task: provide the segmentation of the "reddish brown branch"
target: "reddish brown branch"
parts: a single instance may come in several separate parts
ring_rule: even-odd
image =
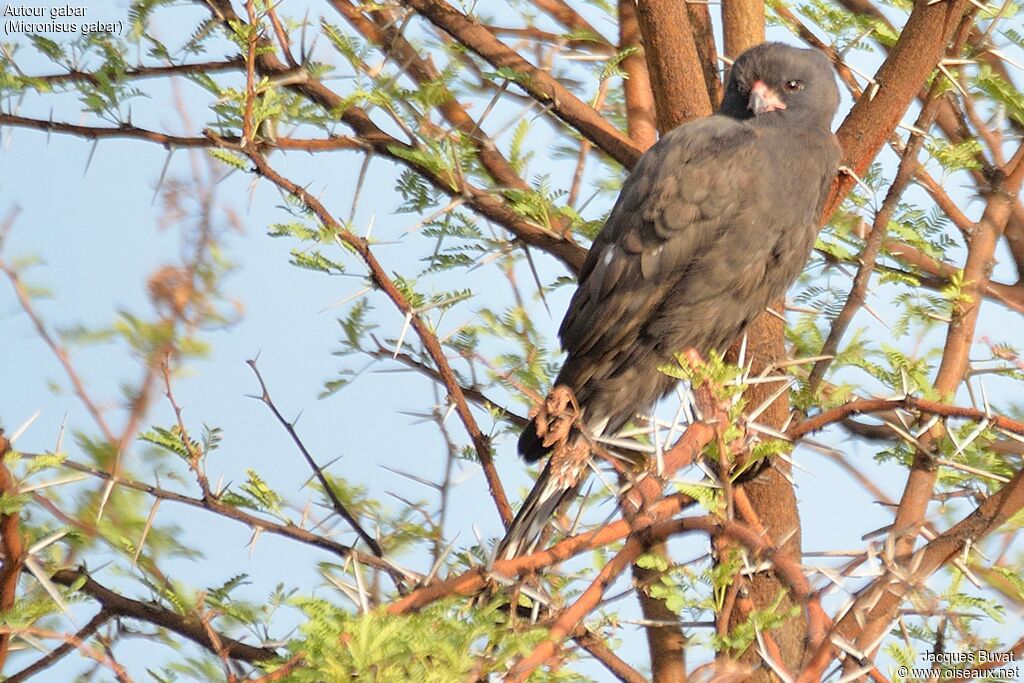
[[[845,162],[856,174],[863,175],[891,135],[910,105],[917,96],[922,85],[944,54],[968,4],[967,0],[948,0],[939,3],[917,2],[895,45],[874,77],[879,86],[873,97],[862,96],[857,101],[837,132],[837,136],[843,149]],[[853,186],[855,181],[851,176],[841,175],[833,185],[823,216],[830,216]]]
[[[299,652],[293,656],[281,666],[277,669],[258,678],[251,681],[251,683],[274,683],[285,680],[289,676],[298,668],[305,664],[305,653]]]
[[[856,314],[864,304],[877,259],[888,231],[888,226],[904,192],[913,178],[915,169],[918,165],[917,157],[924,145],[924,135],[914,135],[904,149],[895,176],[875,217],[860,258],[860,263],[849,294],[843,308],[832,323],[828,336],[818,355],[834,358],[842,338]],[[937,81],[932,87],[931,93],[914,126],[925,131],[931,126],[939,106],[941,87]],[[831,358],[824,358],[814,364],[808,379],[809,391],[815,392],[831,363]]]
[[[536,669],[555,655],[568,634],[591,612],[601,599],[605,590],[645,549],[657,544],[672,534],[691,528],[686,524],[697,523],[692,518],[657,523],[653,520],[651,510],[655,509],[667,478],[672,476],[680,467],[693,461],[703,447],[719,434],[716,426],[725,424],[728,418],[724,408],[713,396],[709,386],[698,386],[695,391],[702,411],[714,424],[697,423],[690,426],[680,439],[662,458],[662,469],[655,472],[653,464],[619,500],[625,523],[633,528],[624,547],[602,570],[597,577],[574,603],[558,614],[549,630],[549,637],[513,668],[506,680],[515,682],[525,680]],[[812,606],[808,588],[801,604],[807,608],[815,637],[823,637],[828,620],[815,598]],[[674,656],[681,646],[667,635],[675,635],[669,628],[664,631],[651,633],[652,650]],[[797,574],[805,587],[807,583],[800,570],[799,560],[775,555],[774,550],[771,554]],[[679,677],[683,672],[676,668],[655,666],[656,675],[667,681],[669,675]],[[692,350],[686,354],[690,363],[701,363],[699,356]],[[752,534],[766,548],[765,541],[756,534]],[[736,540],[745,544],[749,542],[737,536]],[[798,580],[795,576],[790,576],[794,586]],[[715,533],[721,532],[721,527],[715,526]]]
[[[678,622],[678,615],[668,608],[665,601],[651,594],[650,587],[659,583],[664,573],[658,569],[643,567],[635,563],[632,567],[632,575],[643,617],[648,623],[645,628],[651,665],[653,683],[681,683],[686,681],[686,657],[687,641]],[[644,547],[643,554],[662,558],[666,563],[670,562],[667,546],[662,543]]]
[[[496,574],[508,576],[519,576],[534,572],[564,561],[590,549],[601,547],[622,539],[632,533],[645,527],[638,523],[632,523],[626,520],[617,520],[597,530],[584,533],[565,539],[547,549],[513,559],[495,561],[491,570]],[[403,598],[391,604],[388,608],[389,614],[400,614],[421,609],[431,603],[452,595],[473,595],[487,584],[487,572],[482,568],[476,568],[454,577],[419,588]],[[644,524],[657,522],[670,518],[693,503],[692,499],[682,494],[674,494],[659,501],[647,509]],[[695,445],[705,435],[695,434],[690,437]]]
[[[350,128],[365,147],[417,172],[441,192],[463,200],[478,213],[504,227],[525,243],[543,250],[560,260],[574,273],[582,264],[586,253],[584,249],[543,227],[524,219],[513,210],[502,197],[489,190],[476,187],[455,173],[441,172],[415,160],[416,146],[397,139],[377,126],[366,111],[354,106],[347,107],[344,99],[321,82],[311,77],[304,70],[297,73],[274,56],[270,42],[261,39],[255,65],[259,73],[270,78],[288,77],[284,81],[287,87],[339,117]],[[213,15],[229,31],[245,23],[234,10],[229,0],[209,0],[207,5]]]
[[[542,104],[549,107],[556,116],[589,140],[598,148],[627,168],[631,168],[639,157],[641,150],[592,108],[569,91],[547,73],[530,63],[498,39],[483,26],[467,17],[443,0],[406,0],[406,4],[432,23],[496,68],[508,69],[520,74],[516,83]]]
[[[894,561],[905,566],[913,562],[916,568],[911,572],[908,580],[893,580],[893,576],[886,574],[858,592],[856,603],[835,627],[836,632],[862,648],[878,641],[878,637],[888,629],[895,613],[905,596],[918,587],[934,573],[960,555],[968,544],[974,545],[996,530],[1024,508],[1024,471],[1017,473],[1003,488],[983,501],[975,510],[958,523],[912,554],[899,555]],[[799,679],[801,683],[817,681],[828,666],[835,653],[833,645],[827,640],[817,648]]]
[[[393,17],[380,10],[368,15],[364,13],[363,8],[350,0],[330,0],[333,7],[358,31],[365,37],[378,45],[387,54],[392,55],[401,68],[421,86],[429,83],[433,88],[437,88],[444,99],[437,105],[439,111],[450,124],[469,138],[475,147],[481,163],[498,185],[525,190],[528,186],[496,147],[480,130],[479,122],[473,119],[455,97],[442,82],[440,73],[430,60],[423,57],[398,30]],[[385,21],[377,20],[377,14],[382,14]]]
[[[405,316],[437,368],[452,402],[472,441],[485,476],[493,501],[506,528],[511,524],[513,514],[493,461],[490,441],[479,428],[466,400],[461,387],[436,336],[422,320],[373,254],[368,241],[343,228],[323,205],[303,188],[277,173],[257,151],[250,149],[244,150],[256,167],[257,172],[285,191],[299,199],[313,212],[324,225],[334,231],[337,237],[356,252],[370,271],[370,275],[376,284]]]
[[[771,561],[777,574],[790,591],[795,601],[803,607],[807,614],[809,624],[808,635],[812,645],[817,646],[823,643],[831,625],[831,621],[820,604],[819,596],[811,587],[798,562],[779,554],[760,534],[737,522],[721,521],[709,516],[677,518],[660,522],[632,534],[624,547],[605,567],[574,604],[559,614],[549,631],[550,637],[541,643],[513,668],[506,681],[523,681],[555,653],[558,643],[563,640],[575,625],[577,619],[582,619],[597,604],[605,587],[641,552],[643,544],[660,541],[676,534],[698,531],[729,537],[741,543],[760,560]]]
[[[777,539],[787,539],[778,551],[792,562],[801,562],[802,547],[801,519],[793,486],[788,476],[789,465],[782,459],[776,459],[751,482],[736,487],[730,497],[737,512],[746,513],[747,520],[760,520],[756,524]],[[783,320],[769,314],[761,314],[747,332],[745,364],[749,364],[752,375],[770,371],[774,364],[786,360]],[[787,392],[777,396],[777,384],[752,384],[744,392],[743,397],[749,406],[767,406],[758,418],[759,423],[782,431],[790,415],[789,398]],[[794,670],[798,668],[806,646],[807,621],[805,613],[801,612],[787,619],[772,632],[783,656],[773,661],[778,667]],[[785,587],[771,571],[754,573],[741,579],[743,592],[757,611],[767,609],[774,605]],[[773,680],[770,671],[761,666],[758,652],[751,648],[740,656],[741,663],[758,669],[750,678],[752,683],[763,683]],[[732,631],[748,621],[743,608],[739,604],[723,627]],[[796,603],[791,595],[786,595],[777,609],[785,613]],[[731,362],[739,362],[739,349],[735,343],[726,357]],[[716,539],[727,546],[736,547],[729,539]],[[726,653],[721,652],[718,662],[724,666]],[[782,301],[775,305],[781,311]],[[724,613],[719,619],[729,618]]]
[[[765,33],[765,3],[760,0],[729,0],[722,3],[722,15],[725,55],[734,60],[746,50],[764,41]]]
[[[0,125],[72,135],[88,140],[109,139],[138,139],[158,144],[168,149],[183,148],[190,149],[219,147],[222,143],[241,144],[242,137],[235,136],[178,136],[150,130],[127,124],[116,126],[87,126],[0,113]],[[543,245],[553,239],[554,233],[545,233],[537,226],[531,225],[500,205],[491,194],[467,184],[461,187],[473,197],[468,203],[522,238],[524,242],[551,252],[552,248]],[[382,152],[382,142],[378,140],[376,145],[357,137],[333,135],[322,139],[279,137],[258,140],[260,149],[278,149],[316,153],[342,150],[372,151]],[[554,253],[575,271],[582,262],[586,251],[568,242],[564,247],[554,247]],[[509,187],[527,187],[522,180],[495,174],[496,180]],[[494,171],[495,166],[486,162],[496,152],[487,141],[481,149],[490,150],[481,154],[483,164]],[[393,140],[384,153],[403,148],[403,143]],[[450,185],[445,185],[443,189],[454,196],[458,194]],[[438,178],[417,167],[430,180],[437,182]],[[410,162],[390,154],[397,161]]]
[[[618,656],[598,637],[589,631],[585,631],[583,635],[574,636],[574,640],[620,681],[624,683],[647,683],[647,679]]]
[[[17,596],[17,589],[26,554],[26,550],[20,527],[20,514],[15,512],[0,514],[0,549],[4,555],[0,566],[0,611],[6,612],[14,607]],[[5,461],[11,444],[0,429],[0,494],[12,501],[18,492],[18,486]],[[8,656],[10,644],[10,632],[2,632],[0,636],[0,670],[2,670]]]
[[[566,47],[577,50],[590,52],[596,54],[611,56],[616,53],[615,46],[609,43],[598,42],[586,37],[570,37],[564,34],[546,31],[533,26],[518,27],[491,24],[486,26],[487,30],[499,37],[508,36],[521,39],[527,39],[560,47]]]
[[[637,5],[636,13],[645,48],[644,52],[655,100],[659,133],[663,134],[686,122],[712,113],[712,104],[709,98],[700,59],[690,26],[689,16],[684,3],[673,0],[647,0]]]
[[[1007,244],[1016,263],[1019,278],[1024,282],[1024,205],[1019,200],[1014,204],[1013,214],[1005,232]],[[989,38],[977,25],[971,25],[968,42],[974,52],[974,58],[988,65],[1004,80],[1009,83],[1013,82],[1004,62],[989,49]],[[952,144],[959,144],[965,141],[964,134],[968,132],[961,128],[952,102],[946,102],[939,110],[937,121],[942,132]],[[891,24],[882,12],[868,0],[840,0],[841,4],[852,13],[864,14],[880,21],[895,32]],[[982,169],[985,165],[985,160],[979,151],[975,158],[980,168],[969,170],[976,184],[981,189],[988,185]],[[959,226],[956,216],[947,210],[947,206],[942,207]],[[1014,127],[1014,122],[1010,118],[1009,124]],[[959,58],[959,53],[950,55]]]
[[[176,612],[149,602],[142,602],[125,597],[98,583],[82,570],[60,570],[50,577],[53,582],[67,587],[78,585],[78,590],[96,600],[109,615],[137,619],[169,630],[215,653],[213,641],[200,619],[190,619]],[[250,662],[270,661],[279,655],[272,649],[250,645],[217,633],[222,651],[232,659]]]
[[[637,16],[635,0],[619,0],[619,50],[634,50],[622,60],[621,66],[626,75],[623,85],[627,125],[630,137],[640,150],[646,150],[657,141],[657,120],[650,76],[644,53]]]
[[[403,352],[396,353],[386,349],[378,343],[378,348],[374,351],[366,351],[367,355],[378,360],[396,361],[424,376],[436,382],[443,384],[444,380],[436,369],[422,362]],[[520,415],[513,413],[504,406],[493,400],[472,386],[462,386],[463,393],[469,401],[488,410],[499,413],[514,426],[521,428],[528,424],[528,420]]]
[[[555,654],[560,645],[566,638],[599,603],[607,587],[619,577],[637,558],[644,551],[645,541],[633,533],[624,546],[601,570],[598,575],[577,600],[568,608],[559,614],[552,626],[548,627],[548,637],[535,648],[532,652],[517,663],[505,678],[506,683],[521,683],[527,680],[534,671]]]
[[[590,23],[583,17],[564,0],[534,0],[534,5],[548,14],[560,24],[571,31],[591,36],[593,40],[608,45],[609,41]]]
[[[894,257],[918,271],[934,276],[930,278],[917,276],[921,286],[935,290],[940,290],[950,285],[951,279],[960,275],[960,270],[951,264],[937,260],[917,248],[898,240],[886,239],[883,243],[883,248]],[[986,298],[999,303],[1014,311],[1024,312],[1024,284],[1009,285],[990,281],[986,285],[984,294]],[[913,274],[882,266],[877,266],[882,270],[904,274]]]
[[[1006,166],[1004,179],[989,198],[977,230],[969,241],[967,258],[963,273],[964,286],[954,305],[953,322],[948,327],[943,353],[934,384],[935,390],[943,397],[952,396],[963,381],[969,365],[969,353],[974,341],[975,331],[997,244],[1009,219],[1013,202],[1024,178],[1017,164],[1024,155],[1022,144],[1016,155]],[[938,469],[933,460],[932,445],[942,435],[943,425],[937,425],[921,437],[892,525],[895,530],[918,529],[924,519],[938,476]],[[909,553],[916,541],[916,533],[906,533],[896,539],[897,553]],[[868,624],[858,639],[861,643],[871,633],[878,634],[877,625]]]
[[[300,66],[293,56],[289,38],[285,28],[279,19],[276,13],[276,5],[270,5],[267,9],[267,15],[274,30],[275,36],[288,64],[295,68]]]
[[[915,179],[918,184],[925,189],[936,204],[962,233],[970,235],[976,228],[975,222],[967,217],[955,203],[945,190],[920,164],[915,171]]]
[[[42,628],[30,626],[14,627],[0,626],[0,634],[5,636],[16,635],[30,636],[37,639],[49,639],[60,640],[71,645],[86,657],[111,670],[118,683],[131,683],[132,680],[122,665],[115,660],[109,647],[95,648],[90,646],[75,634],[64,633]]]
[[[713,26],[708,2],[687,2],[686,7],[690,22],[690,27],[699,57],[710,104],[716,110],[722,98],[723,90]]]
[[[22,683],[28,680],[36,674],[52,666],[58,661],[76,649],[76,642],[85,643],[95,632],[112,618],[111,614],[101,609],[93,618],[74,634],[74,640],[67,639],[47,654],[23,669],[5,678],[3,683]]]
[[[793,441],[854,415],[876,413],[900,408],[916,410],[927,414],[980,421],[987,419],[991,425],[1018,434],[1024,435],[1024,422],[998,415],[989,414],[977,409],[951,405],[910,396],[892,399],[857,399],[818,414],[791,427],[785,435]]]
[[[967,258],[963,273],[964,286],[954,306],[952,324],[948,326],[943,353],[934,386],[941,396],[952,396],[963,380],[969,363],[969,352],[974,340],[975,331],[984,293],[988,285],[995,249],[1008,221],[1015,195],[1020,189],[1020,179],[1011,172],[1006,175],[1006,183],[990,196],[977,230],[969,241]],[[923,518],[938,474],[925,448],[917,453],[894,521],[895,527],[901,529],[915,527]],[[926,446],[930,444],[937,432],[923,441]],[[912,545],[913,538],[901,541],[906,546]]]

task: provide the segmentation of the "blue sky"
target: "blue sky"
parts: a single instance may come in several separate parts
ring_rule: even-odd
[[[381,468],[385,465],[437,481],[444,470],[444,445],[434,426],[401,413],[422,411],[435,400],[427,380],[382,363],[335,396],[319,401],[322,384],[344,366],[360,368],[365,361],[333,357],[341,332],[335,320],[347,309],[331,307],[364,287],[360,277],[327,277],[288,265],[289,242],[266,237],[266,226],[285,219],[280,194],[268,184],[236,171],[218,185],[218,195],[239,214],[245,230],[225,237],[226,255],[238,268],[225,282],[226,294],[244,306],[244,316],[230,329],[203,335],[214,349],[209,359],[192,362],[174,389],[187,423],[197,431],[203,423],[224,429],[224,445],[209,461],[210,480],[242,481],[246,468],[258,470],[277,490],[301,507],[309,494],[300,488],[310,475],[300,456],[265,407],[247,396],[259,388],[245,361],[256,356],[275,401],[287,417],[302,414],[297,429],[322,464],[341,456],[331,472],[366,488],[389,508],[402,505],[387,493],[434,502],[435,492]],[[36,304],[50,328],[109,325],[116,310],[147,312],[146,279],[153,270],[179,256],[180,235],[159,225],[160,207],[151,200],[168,152],[153,144],[130,140],[93,143],[81,139],[6,128],[0,150],[0,216],[15,205],[21,211],[3,246],[4,259],[37,256],[41,263],[26,273],[26,282],[48,288],[53,296]],[[34,453],[54,448],[61,424],[95,433],[53,355],[43,346],[5,281],[0,284],[0,375],[7,390],[0,392],[0,423],[10,432],[38,412],[39,416],[18,442],[18,449]],[[249,553],[247,528],[165,503],[157,521],[179,523],[189,541],[205,551],[202,560],[168,562],[164,568],[185,582],[213,586],[242,571],[253,576],[247,595],[260,600],[281,580],[300,589],[342,597],[321,585],[316,562],[333,558],[265,535]],[[802,448],[797,459],[809,471],[797,473],[805,550],[859,547],[861,534],[887,524],[891,516],[825,460]],[[311,156],[297,154],[272,156],[274,166],[321,197],[336,216],[347,216],[362,158],[348,152]],[[373,223],[373,236],[382,242],[397,240],[419,217],[396,213],[395,166],[376,158],[353,223],[361,229]],[[497,536],[501,527],[476,466],[461,464],[447,536],[471,545],[474,524],[486,538]],[[140,371],[119,346],[107,345],[76,351],[73,358],[92,394],[112,406],[120,383],[137,379]],[[505,281],[492,264],[468,274],[457,284],[472,287],[481,297],[458,305],[444,319],[448,330],[472,318],[479,305],[500,306]],[[142,86],[152,96],[132,101],[134,124],[183,133],[165,85],[148,81]],[[375,248],[388,271],[418,271],[423,242],[413,238]],[[513,499],[530,481],[510,439],[497,441],[499,470]],[[55,119],[78,123],[80,113],[73,97],[27,97],[20,113],[46,118],[53,102]],[[1004,339],[1024,333],[1019,318],[989,304],[978,333]],[[157,13],[160,34],[186,34],[201,9],[175,6]],[[552,316],[534,304],[535,323],[554,334],[571,290],[563,287],[549,297]],[[383,335],[397,336],[402,318],[380,298],[374,315]],[[209,97],[194,85],[181,86],[194,122],[204,121]],[[125,4],[97,1],[88,5],[89,19],[123,18]],[[531,133],[530,146],[543,152],[556,139],[550,128],[539,120]],[[886,467],[877,481],[890,496],[899,497],[903,473]],[[166,402],[158,398],[146,423],[169,426],[174,418]],[[139,667],[153,654],[135,643],[122,647],[125,663]],[[547,162],[543,153],[529,171],[564,177],[565,162]],[[189,173],[188,153],[179,150],[169,164],[167,178]],[[623,653],[636,664],[647,660],[641,640],[630,636]],[[53,73],[24,50],[18,53],[20,67],[32,73]],[[870,447],[838,441],[865,466],[874,453]],[[558,264],[540,256],[540,272],[546,281],[561,274]],[[425,553],[401,558],[418,570],[430,567]],[[140,443],[127,454],[129,466],[142,471]],[[468,442],[454,416],[447,424],[460,443]],[[854,514],[835,514],[837,491]],[[586,212],[597,217],[609,207],[596,202]],[[98,577],[109,584],[122,581],[110,570]],[[680,542],[679,558],[698,554]],[[352,273],[363,274],[360,266],[349,259]],[[286,5],[285,12],[299,17],[303,12]],[[71,667],[51,674],[59,681]]]

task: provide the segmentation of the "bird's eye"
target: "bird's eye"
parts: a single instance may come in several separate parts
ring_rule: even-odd
[[[804,82],[800,80],[790,80],[785,83],[785,90],[789,92],[795,92],[800,91],[804,89]]]

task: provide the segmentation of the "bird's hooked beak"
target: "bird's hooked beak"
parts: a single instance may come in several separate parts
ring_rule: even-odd
[[[777,92],[772,89],[762,81],[758,80],[753,83],[749,100],[748,107],[756,115],[760,115],[767,112],[786,109],[786,105],[782,101]]]

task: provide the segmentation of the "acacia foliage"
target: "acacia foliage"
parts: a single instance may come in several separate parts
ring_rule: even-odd
[[[837,202],[785,312],[788,362],[758,373],[719,358],[669,369],[719,405],[722,429],[637,427],[635,447],[682,466],[702,453],[718,470],[652,471],[632,531],[563,539],[604,525],[616,495],[600,484],[581,502],[583,526],[550,538],[559,555],[490,566],[493,544],[521,498],[510,439],[558,369],[554,320],[588,244],[600,228],[622,178],[669,114],[651,80],[677,83],[682,74],[652,69],[635,36],[656,45],[657,31],[684,28],[705,74],[722,74],[713,45],[752,37],[717,33],[706,4],[678,11],[657,2],[641,5],[640,30],[629,3],[516,3],[504,8],[428,0],[375,4],[336,0],[317,7],[214,1],[192,7],[187,32],[164,0],[133,2],[125,35],[27,36],[3,47],[0,93],[26,105],[0,113],[0,124],[98,141],[114,138],[192,151],[193,165],[150,169],[161,199],[159,221],[179,232],[182,248],[144,282],[150,305],[144,312],[112,311],[109,325],[55,329],[40,315],[31,259],[0,254],[10,288],[88,415],[51,452],[7,452],[4,471],[0,657],[6,674],[36,675],[33,656],[9,653],[10,646],[41,641],[54,651],[40,661],[126,680],[486,680],[488,676],[536,680],[680,680],[662,661],[646,662],[638,642],[661,643],[666,629],[685,635],[691,670],[713,653],[715,670],[819,678],[841,658],[847,671],[915,664],[923,651],[1017,648],[1022,591],[1018,528],[1021,505],[1020,356],[1015,339],[1024,305],[1024,210],[1019,201],[1024,97],[1017,86],[1024,47],[1012,4],[824,2],[772,3],[766,13],[772,36],[825,48],[849,94],[841,131],[851,172],[836,179]],[[257,178],[256,192],[280,193],[279,215],[265,221],[266,235],[284,243],[293,267],[360,286],[338,306],[337,374],[323,378],[319,399],[338,402],[375,380],[368,368],[404,369],[409,387],[430,387],[435,397],[412,409],[441,434],[440,447],[407,446],[443,473],[426,500],[393,499],[309,451],[253,362],[258,395],[298,447],[293,462],[312,466],[309,482],[295,484],[278,472],[217,462],[232,441],[175,399],[175,386],[205,380],[187,375],[239,321],[241,309],[222,284],[246,259],[230,247],[243,197],[221,196],[220,183],[230,171]],[[816,468],[815,448],[850,473],[835,497],[897,493],[893,529],[825,568],[801,567],[800,541],[738,505],[755,465],[795,460]],[[323,585],[250,584],[242,556],[228,581],[210,585],[167,573],[175,561],[205,562],[187,528],[156,510],[167,505],[194,509],[238,524],[239,534],[280,536],[318,568]],[[88,381],[81,348],[113,343],[127,361],[118,411]],[[766,380],[784,386],[790,417],[780,425],[757,419],[765,404],[744,391]],[[745,569],[770,560],[779,571],[769,600],[744,604]],[[667,609],[668,625],[641,621],[624,602],[601,603],[611,585]],[[316,168],[300,151],[350,169],[351,185],[312,190]],[[165,129],[160,114],[178,105],[162,84],[172,79],[187,85],[185,133]],[[371,413],[373,430],[410,430],[409,406],[400,399]],[[383,236],[356,218],[364,207],[406,217],[405,228]],[[709,108],[720,89],[708,81],[686,84],[693,111]],[[453,497],[475,496],[482,532],[451,514]],[[140,664],[127,650],[155,648],[169,642],[182,653]],[[888,60],[907,59],[895,83],[867,77]],[[623,577],[632,563],[654,580],[638,587]],[[383,193],[377,174],[384,165],[394,177],[394,193]],[[864,563],[872,570],[859,583],[839,578]],[[921,97],[898,105],[885,98],[901,88]],[[917,72],[906,52],[938,56]],[[806,527],[837,511],[804,509]],[[672,423],[688,412],[672,404],[659,413]],[[313,513],[301,505],[303,485],[315,491]],[[373,455],[398,470],[408,458]],[[883,151],[862,146],[872,136],[890,145]],[[457,487],[458,472],[486,474]],[[667,519],[650,511],[675,500]],[[817,417],[824,435],[800,428]]]

